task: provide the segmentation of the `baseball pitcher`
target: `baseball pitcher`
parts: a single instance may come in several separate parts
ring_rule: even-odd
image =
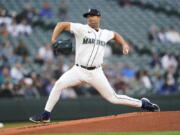
[[[88,84],[95,88],[102,96],[104,98],[108,101],[114,104],[127,105],[127,106],[138,107],[143,109],[147,111],[160,111],[159,106],[150,102],[147,98],[142,98],[141,100],[129,97],[125,95],[120,95],[116,94],[107,79],[102,69],[103,59],[106,43],[110,40],[115,40],[118,45],[122,46],[123,54],[128,54],[129,47],[125,40],[117,33],[106,29],[100,29],[101,12],[96,9],[88,9],[90,10],[82,15],[88,20],[86,25],[78,23],[67,22],[63,22],[57,23],[52,35],[52,44],[57,44],[57,37],[64,31],[72,32],[75,36],[76,43],[75,52],[75,63],[73,67],[68,71],[63,74],[56,82],[50,94],[44,110],[40,115],[36,115],[29,118],[30,121],[37,122],[50,122],[50,118],[51,112],[58,101],[60,97],[61,91],[66,88],[71,87],[84,83]]]

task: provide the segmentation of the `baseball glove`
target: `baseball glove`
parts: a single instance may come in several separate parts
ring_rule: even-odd
[[[71,53],[72,51],[72,40],[70,39],[66,40],[59,40],[52,45],[54,54],[56,55],[60,54],[64,54],[67,55]]]

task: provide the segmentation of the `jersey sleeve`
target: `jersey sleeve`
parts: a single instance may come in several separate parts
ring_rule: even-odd
[[[71,33],[75,34],[77,36],[81,35],[83,31],[83,25],[79,23],[70,23],[70,29]]]
[[[115,35],[113,31],[111,31],[107,30],[107,41],[108,41],[114,38],[114,34]]]

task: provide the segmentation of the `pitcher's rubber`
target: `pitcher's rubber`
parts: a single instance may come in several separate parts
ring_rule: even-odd
[[[180,111],[168,111],[166,112],[146,112],[130,113],[111,116],[109,116],[93,118],[78,120],[76,120],[61,122],[46,124],[32,124],[31,126],[27,126],[16,128],[12,128],[0,130],[0,135],[17,135],[32,134],[53,133],[82,133],[103,132],[122,132],[153,131],[167,131],[180,130]]]

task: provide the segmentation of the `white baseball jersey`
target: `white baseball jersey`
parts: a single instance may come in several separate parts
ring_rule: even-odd
[[[98,66],[99,66],[103,63],[103,59],[106,43],[114,37],[114,32],[104,29],[100,29],[97,31],[89,26],[90,25],[85,25],[77,23],[70,23],[70,30],[73,34],[74,33],[76,41],[76,54],[75,63],[81,65],[89,67]]]

